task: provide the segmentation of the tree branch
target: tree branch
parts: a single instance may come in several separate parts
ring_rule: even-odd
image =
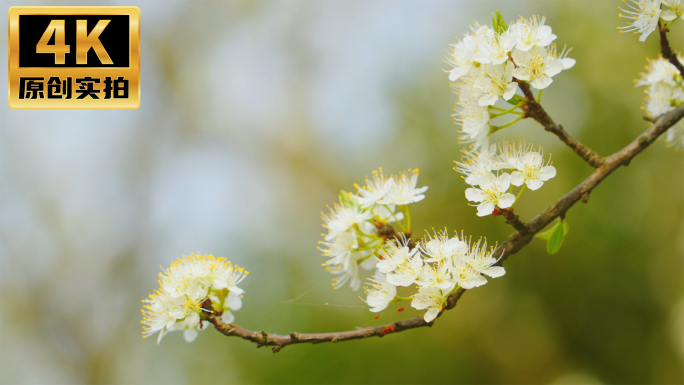
[[[527,103],[522,107],[525,112],[526,116],[531,117],[543,126],[545,130],[554,134],[564,143],[594,168],[600,167],[604,160],[602,157],[575,139],[566,132],[561,125],[557,125],[540,104],[536,101],[528,83],[515,79],[527,99]]]
[[[591,191],[620,166],[627,166],[632,159],[652,143],[668,129],[684,117],[684,104],[667,114],[660,117],[643,133],[621,150],[604,159],[589,177],[560,199],[526,224],[520,223],[523,227],[508,237],[506,241],[494,251],[493,257],[499,258],[498,265],[502,264],[507,258],[521,250],[533,239],[534,235],[540,231],[558,217],[563,215],[579,200],[586,202]],[[354,330],[328,333],[315,333],[307,334],[294,332],[287,335],[272,334],[265,331],[258,332],[248,330],[236,325],[223,323],[217,313],[206,318],[224,335],[238,337],[256,343],[257,347],[268,346],[273,346],[274,353],[289,345],[303,343],[312,343],[335,342],[372,337],[376,336],[381,337],[387,334],[431,325],[435,322],[429,323],[425,322],[422,316],[373,327],[358,328]],[[465,290],[460,288],[447,299],[445,310],[453,309]]]
[[[684,77],[684,67],[678,59],[676,54],[672,50],[669,44],[667,36],[668,29],[663,29],[661,24],[659,20],[658,27],[660,38],[660,45],[662,56],[677,68],[682,76]]]
[[[521,233],[526,233],[530,230],[526,227],[528,226],[520,220],[518,215],[514,213],[512,208],[509,208],[501,210],[501,215],[503,215],[506,220],[506,223],[510,224],[515,230]]]

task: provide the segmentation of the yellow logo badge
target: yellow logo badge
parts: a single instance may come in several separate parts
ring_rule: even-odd
[[[9,15],[9,107],[19,109],[137,109],[140,104],[140,10],[136,7],[10,7]]]

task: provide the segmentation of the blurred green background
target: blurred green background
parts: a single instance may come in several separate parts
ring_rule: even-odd
[[[491,12],[499,8],[508,20],[542,13],[558,36],[557,44],[571,46],[578,65],[554,78],[542,101],[551,115],[577,138],[605,156],[621,148],[647,127],[639,108],[643,94],[631,82],[658,51],[656,34],[641,44],[635,35],[617,33],[619,1],[162,1],[101,2],[97,5],[137,5],[141,8],[142,100],[140,110],[98,111],[11,110],[0,102],[0,263],[0,380],[4,383],[166,383],[684,383],[684,159],[659,141],[598,186],[587,205],[579,204],[568,213],[570,232],[560,253],[549,257],[538,239],[506,263],[507,275],[469,293],[433,326],[379,338],[333,344],[291,346],[276,354],[210,329],[189,345],[178,332],[168,335],[158,347],[153,339],[140,339],[140,300],[155,289],[158,270],[180,256],[199,251],[226,257],[253,273],[241,285],[247,292],[235,322],[247,328],[281,333],[337,331],[384,323],[421,314],[411,308],[400,314],[393,305],[377,319],[348,287],[334,292],[316,247],[321,231],[319,214],[341,189],[349,190],[379,165],[392,174],[414,166],[421,170],[420,184],[429,185],[426,199],[411,208],[416,230],[447,227],[500,243],[512,232],[501,217],[478,218],[464,197],[465,182],[451,169],[459,154],[458,134],[450,116],[454,102],[442,61],[447,47],[475,21],[489,24]],[[536,192],[526,193],[516,210],[525,220],[531,218],[589,175],[590,167],[537,125],[524,121],[494,138],[523,136],[552,153],[558,176]],[[13,5],[87,5],[83,2],[46,1],[18,3],[2,0],[3,10]],[[675,25],[670,38],[674,48],[684,50],[684,25]],[[0,45],[0,62],[7,63],[7,48]],[[7,30],[7,18],[0,18],[0,30]],[[6,78],[0,76],[0,90],[7,87]]]

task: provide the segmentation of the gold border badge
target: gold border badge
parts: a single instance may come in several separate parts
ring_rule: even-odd
[[[140,105],[140,11],[138,7],[131,6],[113,7],[24,7],[18,6],[9,8],[9,94],[8,103],[12,109],[137,109]],[[125,67],[20,67],[19,57],[20,53],[19,19],[20,15],[55,15],[57,20],[60,15],[94,15],[98,16],[123,15],[129,16],[129,65]],[[100,81],[91,85],[103,95],[106,86],[111,94],[111,84],[119,79],[119,83],[125,82],[127,89],[126,97],[121,96],[96,99],[92,97],[78,98],[77,90],[82,87],[84,78],[96,79]],[[26,78],[42,78],[45,82],[40,86],[44,90],[43,97],[20,97],[20,90],[26,91]],[[62,86],[73,94],[70,98],[46,98],[48,82],[52,77],[54,83],[53,87]],[[76,52],[75,46],[71,52]],[[61,80],[58,85],[57,78]],[[105,86],[105,80],[109,85]]]

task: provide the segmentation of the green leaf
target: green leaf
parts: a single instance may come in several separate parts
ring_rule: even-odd
[[[555,230],[551,235],[551,236],[547,242],[547,252],[552,255],[558,251],[562,245],[564,238],[564,230],[562,225],[556,226]]]
[[[549,230],[538,234],[534,236],[547,241],[547,252],[552,255],[556,253],[561,247],[563,243],[565,237],[568,233],[570,227],[565,219],[557,221]]]
[[[560,222],[556,222],[549,230],[537,234],[534,236],[540,239],[548,241],[556,230],[556,229],[560,224]]]
[[[492,26],[495,32],[496,31],[498,30],[497,16],[496,12],[493,12],[492,15]]]
[[[508,29],[506,22],[501,13],[497,9],[496,14],[496,26],[494,29],[497,34],[501,34],[502,33]]]

